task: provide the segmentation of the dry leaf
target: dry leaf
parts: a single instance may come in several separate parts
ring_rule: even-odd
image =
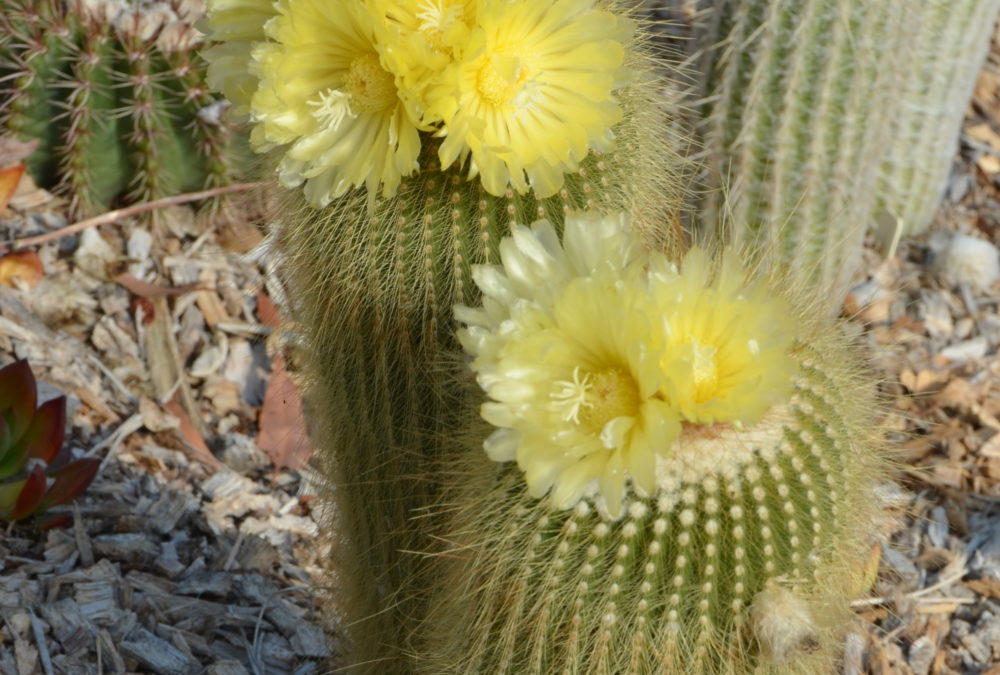
[[[996,459],[1000,460],[1000,431],[992,436],[980,447],[978,452],[980,456],[986,457],[992,459]]]
[[[139,403],[139,412],[144,426],[152,432],[157,432],[180,428],[180,420],[174,415],[160,407],[153,401],[146,397],[141,397]]]
[[[45,272],[43,264],[37,254],[33,251],[19,251],[6,254],[0,257],[0,283],[15,288],[15,278],[19,280],[30,288],[34,288],[42,279]]]
[[[976,164],[981,171],[988,176],[992,176],[1000,172],[1000,158],[991,154],[983,154],[976,160]]]
[[[191,449],[191,457],[211,468],[218,468],[221,464],[208,447],[202,436],[194,426],[190,419],[181,406],[176,400],[172,400],[162,407],[179,420],[179,430],[182,437]]]
[[[948,382],[951,377],[948,372],[930,370],[924,369],[916,373],[905,367],[900,373],[900,381],[912,394],[924,394],[936,390],[941,389],[944,384]]]
[[[25,170],[25,165],[21,164],[0,170],[0,210],[6,209],[8,203],[15,192]]]
[[[946,407],[950,407],[966,411],[970,410],[977,406],[977,402],[981,394],[967,379],[961,378],[954,378],[947,385],[937,396],[937,401],[939,405]]]
[[[273,328],[278,328],[280,324],[280,316],[277,308],[271,299],[262,291],[259,289],[256,295],[257,305],[257,317],[261,324]]]
[[[294,384],[286,373],[282,357],[276,356],[272,363],[272,372],[260,411],[259,422],[260,429],[256,441],[259,448],[267,454],[273,463],[276,471],[285,468],[299,469],[305,466],[312,452],[312,446],[307,434],[301,400]]]
[[[112,280],[125,288],[135,295],[146,298],[164,297],[182,295],[194,291],[205,290],[200,284],[194,283],[171,287],[162,286],[141,280],[128,273],[122,273],[115,276]]]
[[[965,133],[974,140],[989,146],[996,150],[1000,151],[1000,136],[992,128],[989,124],[985,122],[969,126],[965,129]]]

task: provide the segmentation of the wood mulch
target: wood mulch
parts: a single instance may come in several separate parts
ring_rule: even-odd
[[[846,301],[844,311],[863,327],[874,370],[882,377],[881,389],[892,404],[883,423],[898,465],[897,484],[886,486],[887,516],[878,579],[870,597],[856,600],[856,629],[847,639],[844,673],[1000,674],[1000,355],[1000,283],[983,288],[971,282],[956,284],[945,252],[952,237],[963,234],[1000,245],[1000,47],[996,44],[982,72],[968,113],[948,190],[933,227],[924,236],[902,242],[897,256],[886,261],[869,254],[865,274]]]
[[[229,220],[198,217],[191,208],[180,207],[46,242],[26,270],[17,258],[0,259],[0,314],[0,359],[28,358],[41,382],[42,399],[66,392],[69,402],[67,443],[80,455],[101,456],[104,464],[95,482],[67,512],[70,526],[41,533],[21,525],[9,527],[0,542],[0,671],[3,675],[117,673],[304,674],[323,672],[337,644],[317,612],[323,593],[322,561],[328,557],[311,510],[311,493],[300,466],[307,444],[301,419],[286,420],[263,404],[277,385],[268,346],[274,323],[263,266],[243,254],[261,239],[255,228],[245,225],[247,209],[233,202]],[[66,203],[24,181],[7,210],[0,213],[0,238],[5,240],[57,230],[66,225]],[[282,434],[278,443],[259,436],[264,429]]]

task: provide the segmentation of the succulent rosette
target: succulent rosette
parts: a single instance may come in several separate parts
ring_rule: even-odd
[[[57,397],[37,406],[37,383],[27,361],[20,360],[0,369],[0,520],[18,520],[43,513],[51,507],[63,504],[77,497],[94,478],[100,465],[99,458],[85,458],[70,462],[69,450],[63,446],[66,412],[65,397]],[[56,519],[43,520],[43,526],[51,526]]]

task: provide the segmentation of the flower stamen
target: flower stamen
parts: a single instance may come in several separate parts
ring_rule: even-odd
[[[398,103],[398,97],[393,76],[383,69],[376,54],[371,53],[360,56],[352,61],[345,76],[343,87],[344,91],[351,96],[352,105],[356,110],[367,113],[380,113],[388,110]]]
[[[589,382],[590,373],[586,373],[581,380],[580,374],[581,368],[578,366],[574,368],[572,381],[562,380],[555,382],[555,386],[562,387],[559,391],[552,393],[551,397],[554,401],[553,406],[558,412],[560,408],[565,408],[563,420],[579,424],[580,407],[589,407],[593,404],[587,401],[587,396],[591,386]]]
[[[611,420],[621,417],[637,417],[639,413],[640,397],[634,377],[621,367],[610,367],[593,374],[587,393],[585,408],[579,422],[581,426],[595,432],[600,430]]]
[[[486,57],[477,74],[477,89],[480,96],[483,100],[495,106],[501,106],[515,102],[528,80],[535,74],[532,65],[532,59],[516,55],[502,54],[492,54]]]
[[[695,388],[695,401],[702,404],[714,396],[718,387],[718,375],[715,357],[717,353],[717,348],[710,344],[699,344],[699,340],[695,339],[691,341],[692,359],[692,372]]]

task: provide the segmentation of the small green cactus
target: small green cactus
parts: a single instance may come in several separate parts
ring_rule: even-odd
[[[26,360],[19,360],[0,369],[0,519],[13,521],[43,514],[48,508],[68,502],[78,496],[94,478],[100,466],[100,458],[84,458],[70,462],[63,441],[65,422],[65,397],[54,398],[36,408],[36,380]],[[41,520],[42,527],[52,526],[57,520]]]
[[[192,24],[198,17],[186,2],[126,5],[98,0],[1,0],[0,13],[0,124],[24,140],[38,139],[40,145],[27,161],[32,175],[43,186],[57,189],[70,199],[75,215],[92,215],[118,203],[150,200],[189,190],[204,189],[230,183],[237,172],[238,140],[230,125],[222,119],[223,103],[210,94],[204,82],[203,66],[194,51],[201,39]]]

